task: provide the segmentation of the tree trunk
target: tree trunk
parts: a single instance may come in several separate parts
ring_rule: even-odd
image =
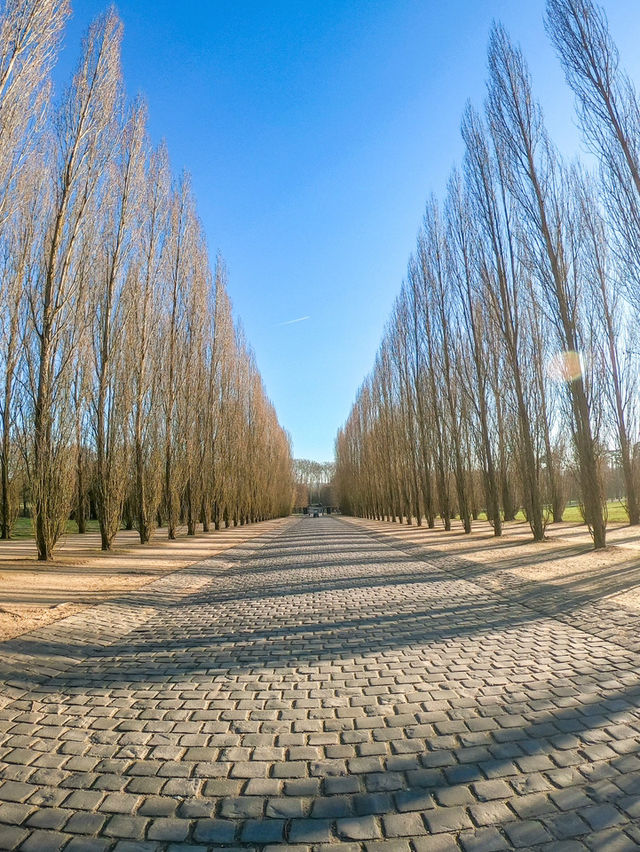
[[[10,430],[10,413],[9,408],[11,380],[9,376],[6,377],[4,408],[3,413],[3,424],[2,445],[0,453],[1,483],[1,514],[2,512],[0,536],[3,540],[8,540],[11,536],[11,523],[9,467],[10,439],[9,428]]]
[[[81,535],[86,533],[86,517],[85,494],[83,454],[81,445],[79,444],[77,455],[77,498],[76,519],[78,527],[78,531]]]
[[[194,536],[196,532],[197,521],[196,520],[192,496],[191,478],[189,478],[186,488],[186,503],[187,525],[187,535]]]
[[[144,544],[150,542],[151,532],[151,524],[147,516],[146,495],[144,461],[144,453],[142,441],[141,406],[138,406],[136,413],[135,457],[136,479],[136,499],[137,507],[138,529],[141,543]]]

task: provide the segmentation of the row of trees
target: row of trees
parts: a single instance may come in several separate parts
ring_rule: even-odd
[[[98,515],[103,550],[110,548],[125,511],[145,543],[160,522],[173,539],[181,522],[194,534],[197,524],[243,523],[291,511],[292,474],[289,438],[279,425],[242,331],[234,325],[221,260],[212,270],[188,175],[172,177],[165,145],[153,149],[147,136],[145,104],[126,102],[120,66],[121,23],[113,9],[94,22],[84,40],[81,59],[69,87],[57,103],[51,97],[50,75],[69,8],[67,0],[12,0],[3,4],[0,20],[0,410],[0,532],[9,538],[21,493],[29,492],[39,559],[48,560],[72,509],[82,531],[89,495]]]
[[[335,498],[332,486],[335,473],[335,462],[319,462],[307,459],[295,459],[293,465],[295,488],[294,506],[299,509],[315,503],[331,506],[335,506]]]
[[[547,0],[546,24],[576,98],[581,128],[599,167],[593,176],[577,162],[565,163],[547,133],[523,55],[499,24],[490,34],[488,94],[482,113],[467,105],[461,126],[465,149],[463,168],[452,172],[443,204],[430,199],[405,281],[395,303],[376,360],[337,439],[337,478],[342,508],[364,516],[433,523],[439,514],[447,530],[457,513],[467,533],[479,511],[485,511],[497,535],[521,507],[537,540],[543,539],[546,522],[561,520],[569,488],[575,488],[596,549],[606,545],[606,469],[612,458],[622,474],[629,523],[640,523],[638,484],[638,314],[640,302],[640,104],[634,86],[620,66],[604,12],[590,0]]]

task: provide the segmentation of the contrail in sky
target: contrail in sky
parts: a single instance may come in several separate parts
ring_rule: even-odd
[[[294,319],[278,323],[277,326],[284,326],[301,322],[310,319],[310,316],[304,316]]]

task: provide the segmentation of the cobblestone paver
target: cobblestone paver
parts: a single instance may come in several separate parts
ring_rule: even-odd
[[[615,600],[602,599],[607,590],[599,588],[597,584],[593,587],[557,586],[548,581],[526,579],[509,571],[508,567],[494,566],[448,553],[432,546],[426,541],[424,545],[395,538],[399,531],[399,525],[361,521],[357,519],[349,522],[364,525],[368,533],[378,541],[390,544],[390,535],[394,535],[393,546],[412,556],[422,557],[433,567],[480,585],[487,591],[559,619],[566,623],[621,645],[640,654],[640,613],[621,607]]]
[[[636,649],[602,634],[594,619],[543,610],[534,594],[513,599],[466,579],[461,564],[432,563],[339,520],[324,518],[302,520],[150,585],[143,590],[2,645],[0,700],[0,848],[27,850],[202,850],[215,848],[413,852],[448,850],[611,850],[640,848],[640,659]]]

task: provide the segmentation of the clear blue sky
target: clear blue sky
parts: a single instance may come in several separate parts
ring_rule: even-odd
[[[292,434],[295,456],[324,460],[332,458],[336,431],[346,418],[359,383],[370,369],[392,302],[404,276],[429,192],[441,197],[452,165],[460,162],[459,120],[467,98],[480,105],[484,94],[487,37],[492,19],[500,19],[526,52],[552,134],[567,154],[579,149],[571,98],[542,26],[543,0],[203,0],[122,0],[116,5],[124,22],[123,65],[129,94],[143,93],[148,99],[152,139],[166,138],[174,170],[190,170],[212,256],[219,250],[227,260],[231,299],[257,355],[257,362],[282,424]],[[626,65],[638,80],[639,0],[610,0],[604,4]],[[64,80],[78,57],[81,36],[91,19],[107,6],[102,0],[72,0],[74,8],[57,77]]]

